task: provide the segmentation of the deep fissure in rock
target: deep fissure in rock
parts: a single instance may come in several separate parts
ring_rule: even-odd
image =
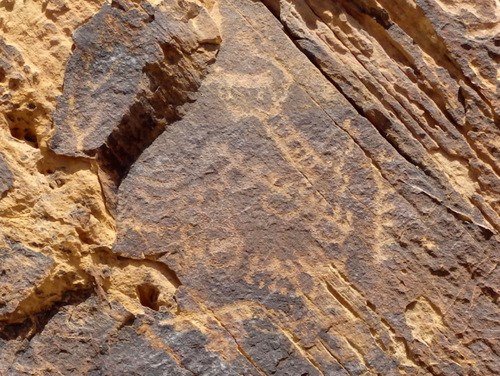
[[[164,56],[163,61],[153,64],[149,64],[144,67],[142,79],[143,86],[134,103],[123,118],[119,126],[115,128],[106,141],[97,151],[88,154],[96,154],[100,166],[110,177],[118,188],[130,168],[139,157],[169,125],[181,119],[182,115],[179,109],[184,104],[194,102],[192,94],[196,92],[201,82],[201,76],[206,73],[202,70],[194,74],[190,69],[196,69],[174,46],[165,43],[160,45]],[[208,51],[217,51],[219,45],[208,43],[200,45]],[[216,59],[206,62],[211,65]]]

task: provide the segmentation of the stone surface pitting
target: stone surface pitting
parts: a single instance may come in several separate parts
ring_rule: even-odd
[[[8,267],[0,277],[5,292],[0,308],[0,374],[189,375],[495,375],[500,367],[498,332],[500,196],[498,31],[500,20],[499,2],[403,0],[335,0],[209,0],[198,2],[156,1],[115,1],[93,9],[84,1],[81,9],[66,1],[50,2],[43,13],[58,26],[74,30],[75,47],[65,69],[64,88],[55,111],[55,99],[26,93],[27,82],[50,92],[30,71],[48,78],[47,67],[39,63],[11,29],[0,46],[15,46],[18,57],[0,60],[7,78],[20,73],[20,87],[11,86],[0,104],[7,114],[0,139],[5,168],[0,160],[0,178],[3,245],[0,257]],[[32,5],[9,3],[7,21]],[[72,47],[62,37],[58,54],[68,57]],[[81,14],[96,14],[77,30]],[[49,113],[55,117],[55,129],[49,134]]]

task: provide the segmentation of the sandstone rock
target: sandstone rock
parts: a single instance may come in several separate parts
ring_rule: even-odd
[[[141,152],[164,130],[165,126],[181,117],[177,107],[190,100],[190,93],[196,91],[208,65],[213,61],[219,41],[219,36],[216,28],[205,9],[193,3],[166,1],[155,9],[147,2],[140,5],[125,1],[114,1],[110,4],[105,4],[102,9],[90,22],[78,29],[74,36],[75,50],[66,68],[64,92],[58,103],[54,121],[56,132],[51,141],[51,148],[58,153],[73,156],[93,155],[99,150],[101,161],[105,168],[116,175],[118,181]]]
[[[12,187],[13,184],[12,179],[12,175],[8,167],[0,154],[0,194],[4,194],[8,189]]]
[[[6,31],[0,46],[0,84],[5,93],[1,103],[0,232],[4,244],[0,251],[0,374],[22,375],[496,375],[500,366],[499,253],[500,229],[499,86],[498,33],[500,9],[496,1],[358,0],[267,0],[145,1],[115,0],[110,3],[51,1],[44,5],[14,3],[0,17]],[[38,14],[37,44],[50,46],[42,61],[12,27],[22,13]]]
[[[1,276],[1,286],[2,294],[0,302],[0,315],[3,316],[8,313],[13,313],[21,301],[25,299],[36,286],[40,284],[47,275],[53,264],[53,260],[49,257],[37,252],[25,248],[18,244],[11,244],[9,248],[2,250],[1,259],[2,271],[0,272]],[[23,268],[18,267],[23,264]],[[4,335],[9,335],[5,332]]]

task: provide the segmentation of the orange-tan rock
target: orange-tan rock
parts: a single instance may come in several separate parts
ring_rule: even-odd
[[[204,0],[22,1],[0,2],[0,321],[0,375],[496,375],[500,368],[499,313],[500,177],[499,136],[500,116],[500,5],[498,1],[356,0]]]

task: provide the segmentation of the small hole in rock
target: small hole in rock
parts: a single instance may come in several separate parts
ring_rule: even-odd
[[[376,310],[376,306],[372,303],[370,301],[366,301],[367,306],[373,311],[375,312]]]
[[[32,131],[27,128],[24,131],[24,140],[35,145],[37,145],[37,139],[35,134],[31,132]]]
[[[429,269],[430,273],[433,275],[441,277],[446,277],[450,275],[451,273],[447,270],[443,268],[435,269],[431,269],[433,268]]]
[[[38,148],[38,142],[36,132],[34,125],[34,118],[27,110],[23,110],[27,112],[20,111],[16,111],[6,114],[6,119],[8,123],[11,133],[13,137],[19,140],[24,141],[28,144],[33,147]]]
[[[120,1],[114,0],[111,2],[111,6],[114,8],[119,9],[123,11],[124,11],[128,10],[124,7],[126,6]]]
[[[9,89],[12,91],[18,90],[20,86],[20,80],[15,78],[11,78],[9,81]]]
[[[159,310],[158,298],[160,293],[159,289],[155,286],[150,284],[143,284],[138,286],[137,287],[137,294],[142,305],[157,311]]]

